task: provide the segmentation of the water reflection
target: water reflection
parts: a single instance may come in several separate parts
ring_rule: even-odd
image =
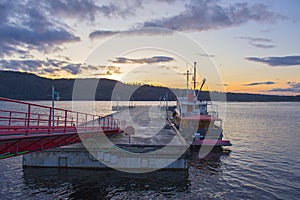
[[[230,155],[231,151],[229,150],[222,150],[224,151],[212,152],[211,152],[205,155],[204,158],[201,154],[200,156],[198,151],[191,152],[189,159],[189,165],[194,167],[203,172],[207,172],[207,173],[212,175],[217,174],[221,172],[222,163],[221,158],[223,158]]]
[[[0,161],[0,175],[1,179],[0,192],[0,199],[105,199],[166,199],[271,199],[299,199],[300,191],[299,136],[298,126],[300,128],[300,103],[277,103],[229,103],[224,130],[227,136],[233,143],[230,155],[219,156],[215,154],[208,155],[205,159],[191,158],[188,173],[172,171],[166,171],[147,174],[130,175],[112,171],[72,170],[46,169],[24,169],[24,174],[21,164],[21,157],[10,158]],[[69,102],[60,101],[58,107],[68,108]],[[105,107],[102,102],[96,102],[99,109]],[[90,108],[89,102],[78,102]]]
[[[167,198],[181,197],[194,192],[192,181],[206,185],[210,177],[223,174],[222,160],[220,159],[228,156],[230,152],[226,151],[221,152],[213,152],[209,154],[204,158],[199,158],[197,153],[192,153],[189,159],[190,169],[187,171],[170,171],[164,170],[141,174],[133,174],[121,172],[114,170],[99,170],[77,169],[40,168],[23,168],[23,189],[31,194],[28,195],[36,196],[50,194],[43,199],[61,199],[65,198],[70,199],[128,199],[142,195],[143,199],[156,198],[162,199]]]
[[[52,194],[57,198],[84,199],[109,199],[112,197],[121,197],[130,193],[140,194],[152,196],[154,194],[159,194],[163,197],[170,197],[178,192],[188,191],[190,184],[187,171],[159,171],[142,174],[133,174],[125,173],[113,170],[103,171],[76,169],[39,168],[24,168],[24,184],[27,188],[27,190],[35,194],[48,192]]]

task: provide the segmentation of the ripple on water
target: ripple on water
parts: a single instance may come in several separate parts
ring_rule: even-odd
[[[165,171],[143,174],[127,174],[111,170],[107,171],[88,170],[28,169],[21,169],[21,157],[12,158],[0,161],[0,175],[1,179],[0,190],[0,199],[124,199],[246,199],[297,199],[300,195],[300,154],[298,126],[300,128],[300,103],[229,103],[227,107],[227,114],[225,124],[225,134],[232,142],[230,155],[222,155],[218,158],[208,159],[190,159],[191,166],[187,172]],[[97,110],[101,111],[101,102],[96,102]],[[60,108],[69,102],[59,102]],[[88,108],[89,104],[85,102],[83,108]]]

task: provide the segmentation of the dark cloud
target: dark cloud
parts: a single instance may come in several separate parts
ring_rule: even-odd
[[[16,53],[20,53],[24,54],[29,49],[36,49],[40,51],[46,51],[50,49],[55,49],[55,46],[63,43],[77,41],[81,40],[71,32],[70,29],[61,19],[66,18],[79,21],[83,20],[94,21],[96,17],[96,15],[101,14],[107,17],[123,17],[134,15],[136,11],[136,9],[141,8],[141,1],[137,0],[114,3],[110,3],[96,2],[92,0],[50,0],[52,1],[44,0],[38,1],[34,0],[22,1],[16,1],[4,0],[0,2],[0,56],[9,55]]]
[[[149,64],[165,62],[170,62],[174,60],[174,58],[165,56],[154,56],[150,58],[130,59],[132,58],[118,57],[116,59],[112,60],[113,63],[126,64]]]
[[[111,3],[104,5],[99,6],[99,10],[104,16],[109,17],[120,17],[125,18],[129,16],[135,16],[137,9],[139,9],[143,7],[142,5],[142,1],[138,0],[131,0],[129,1],[119,1],[116,3]]]
[[[220,5],[218,1],[196,0],[192,0],[190,3],[186,4],[185,10],[179,14],[169,17],[147,21],[143,23],[142,27],[156,27],[167,28],[172,30],[183,31],[202,31],[212,29],[224,28],[229,27],[236,26],[250,21],[261,22],[266,22],[275,21],[283,17],[273,12],[269,11],[266,5],[262,4],[256,4],[250,5],[247,3],[236,3],[226,6]]]
[[[80,38],[74,35],[71,30],[72,30],[62,19],[67,18],[76,22],[79,21],[86,20],[89,22],[93,22],[97,16],[102,14],[106,17],[120,17],[124,18],[135,14],[137,9],[143,8],[140,0],[124,1],[112,2],[114,3],[99,2],[92,0],[41,0],[37,1],[35,0],[19,1],[3,0],[0,3],[0,57],[7,55],[11,55],[15,53],[24,54],[31,50],[46,51],[52,50],[57,50],[59,45],[70,42],[80,41]]]
[[[80,70],[80,66],[82,65],[79,64],[69,64],[60,68],[74,75],[78,74],[79,70]]]
[[[245,84],[242,85],[245,86],[249,86],[264,85],[272,85],[276,83],[276,82],[271,81],[267,81],[265,82],[256,82]]]
[[[298,55],[292,55],[294,56],[290,56],[274,57],[265,57],[261,58],[257,57],[250,57],[244,58],[247,60],[251,61],[264,63],[269,65],[270,66],[289,66],[300,65],[300,56]]]
[[[11,55],[16,53],[21,54],[27,54],[29,50],[49,51],[57,48],[57,46],[67,42],[71,42],[80,41],[80,38],[76,36],[61,22],[56,21],[52,15],[47,15],[44,4],[51,1],[30,1],[1,1],[0,4],[1,17],[0,24],[0,57],[7,55]]]
[[[218,0],[209,1],[203,0],[193,0],[186,4],[185,9],[182,13],[170,17],[166,17],[159,19],[150,20],[135,26],[139,31],[134,31],[130,30],[122,31],[118,30],[114,31],[110,30],[97,30],[89,34],[89,38],[93,39],[97,37],[105,37],[120,33],[130,35],[136,34],[137,35],[146,34],[150,35],[165,34],[171,34],[173,31],[165,31],[162,33],[157,30],[155,31],[149,32],[149,30],[145,31],[141,28],[164,28],[177,31],[203,31],[213,29],[225,28],[239,25],[250,21],[261,22],[272,22],[285,17],[273,12],[269,11],[266,5],[262,4],[256,4],[250,5],[247,3],[236,3],[226,7],[221,5]],[[270,48],[275,46],[272,44],[266,44],[261,41],[251,41],[251,45],[261,48]],[[170,3],[175,2],[171,0],[172,1],[163,1]]]
[[[238,36],[240,37],[236,37],[234,38],[240,39],[247,40],[249,44],[255,47],[260,48],[274,48],[275,46],[274,42],[270,39],[266,38],[254,37],[250,37]]]
[[[19,70],[27,72],[39,72],[43,65],[43,62],[38,60],[0,60],[0,69],[3,70],[12,70],[17,71]]]
[[[97,38],[108,37],[119,33],[122,31],[116,31],[100,30],[96,30],[98,31],[94,31],[89,34],[89,38],[92,39]]]
[[[277,46],[270,44],[261,44],[257,43],[249,42],[252,46],[254,46],[258,48],[273,48]]]
[[[91,22],[95,21],[98,14],[102,15],[106,17],[116,17],[116,18],[120,17],[124,18],[135,15],[137,9],[142,8],[142,3],[140,0],[122,1],[115,2],[111,3],[107,3],[99,1],[89,0],[45,0],[35,2],[46,12],[51,15],[62,17],[66,17],[72,19],[82,20],[86,20]]]
[[[80,74],[86,72],[101,72],[94,75],[103,75],[122,74],[120,67],[99,65],[98,66],[88,65],[84,63],[73,63],[69,61],[62,60],[52,59],[47,58],[46,60],[0,60],[0,70],[6,70],[21,71],[34,73],[40,75],[38,74],[46,75],[44,74],[51,75],[56,75],[62,72],[66,72],[72,75]]]
[[[219,84],[216,85],[220,86],[229,86],[229,84],[223,83]]]
[[[167,29],[149,28],[144,28],[142,29],[134,29],[122,31],[118,31],[100,30],[94,31],[89,34],[89,38],[91,39],[107,37],[117,34],[119,34],[129,36],[134,35],[132,36],[145,35],[169,35],[173,33],[173,31]]]
[[[99,12],[101,11],[101,7],[97,6],[94,1],[88,0],[49,0],[51,1],[45,0],[47,1],[40,2],[48,9],[46,10],[50,12],[50,14],[63,17],[76,18],[85,20],[94,21],[95,19],[95,15]]]
[[[215,57],[215,55],[202,53],[199,53],[197,54],[203,57],[211,57],[209,58]]]
[[[287,92],[300,93],[300,82],[288,82],[289,87],[287,88],[274,88],[268,91],[271,92]]]
[[[171,3],[173,3],[180,0],[155,0],[158,2]]]
[[[85,70],[90,70],[95,71],[99,70],[103,71],[103,67],[101,66],[95,66],[87,65],[83,63],[74,63],[67,61],[52,59],[47,59],[45,60],[0,60],[0,70],[9,70],[29,72],[33,72],[37,74],[46,74],[48,73],[53,75],[54,74],[52,73],[65,71],[66,72],[74,75],[80,73]]]
[[[36,47],[41,46],[49,46],[53,44],[60,44],[64,42],[79,41],[79,38],[74,36],[65,30],[63,29],[49,29],[45,31],[42,31],[30,30],[26,28],[7,25],[0,25],[0,34],[1,40],[0,42],[6,44],[13,44],[18,45],[25,44],[29,44]]]

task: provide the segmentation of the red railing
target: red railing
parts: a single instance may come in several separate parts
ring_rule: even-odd
[[[0,97],[0,159],[11,157],[37,151],[78,143],[86,139],[106,135],[114,134],[120,132],[119,121],[109,116],[102,117],[97,115],[90,114],[46,106],[15,100]]]
[[[0,136],[6,135],[17,134],[25,134],[25,135],[41,133],[49,133],[47,134],[56,133],[60,133],[81,132],[79,133],[101,130],[119,130],[119,121],[109,116],[103,117],[96,115],[80,112],[46,106],[15,100],[0,97]]]

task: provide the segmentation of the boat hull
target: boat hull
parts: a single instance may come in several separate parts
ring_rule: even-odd
[[[225,140],[213,139],[205,139],[201,140],[197,140],[193,141],[192,145],[195,146],[230,146],[232,145],[229,140]]]

